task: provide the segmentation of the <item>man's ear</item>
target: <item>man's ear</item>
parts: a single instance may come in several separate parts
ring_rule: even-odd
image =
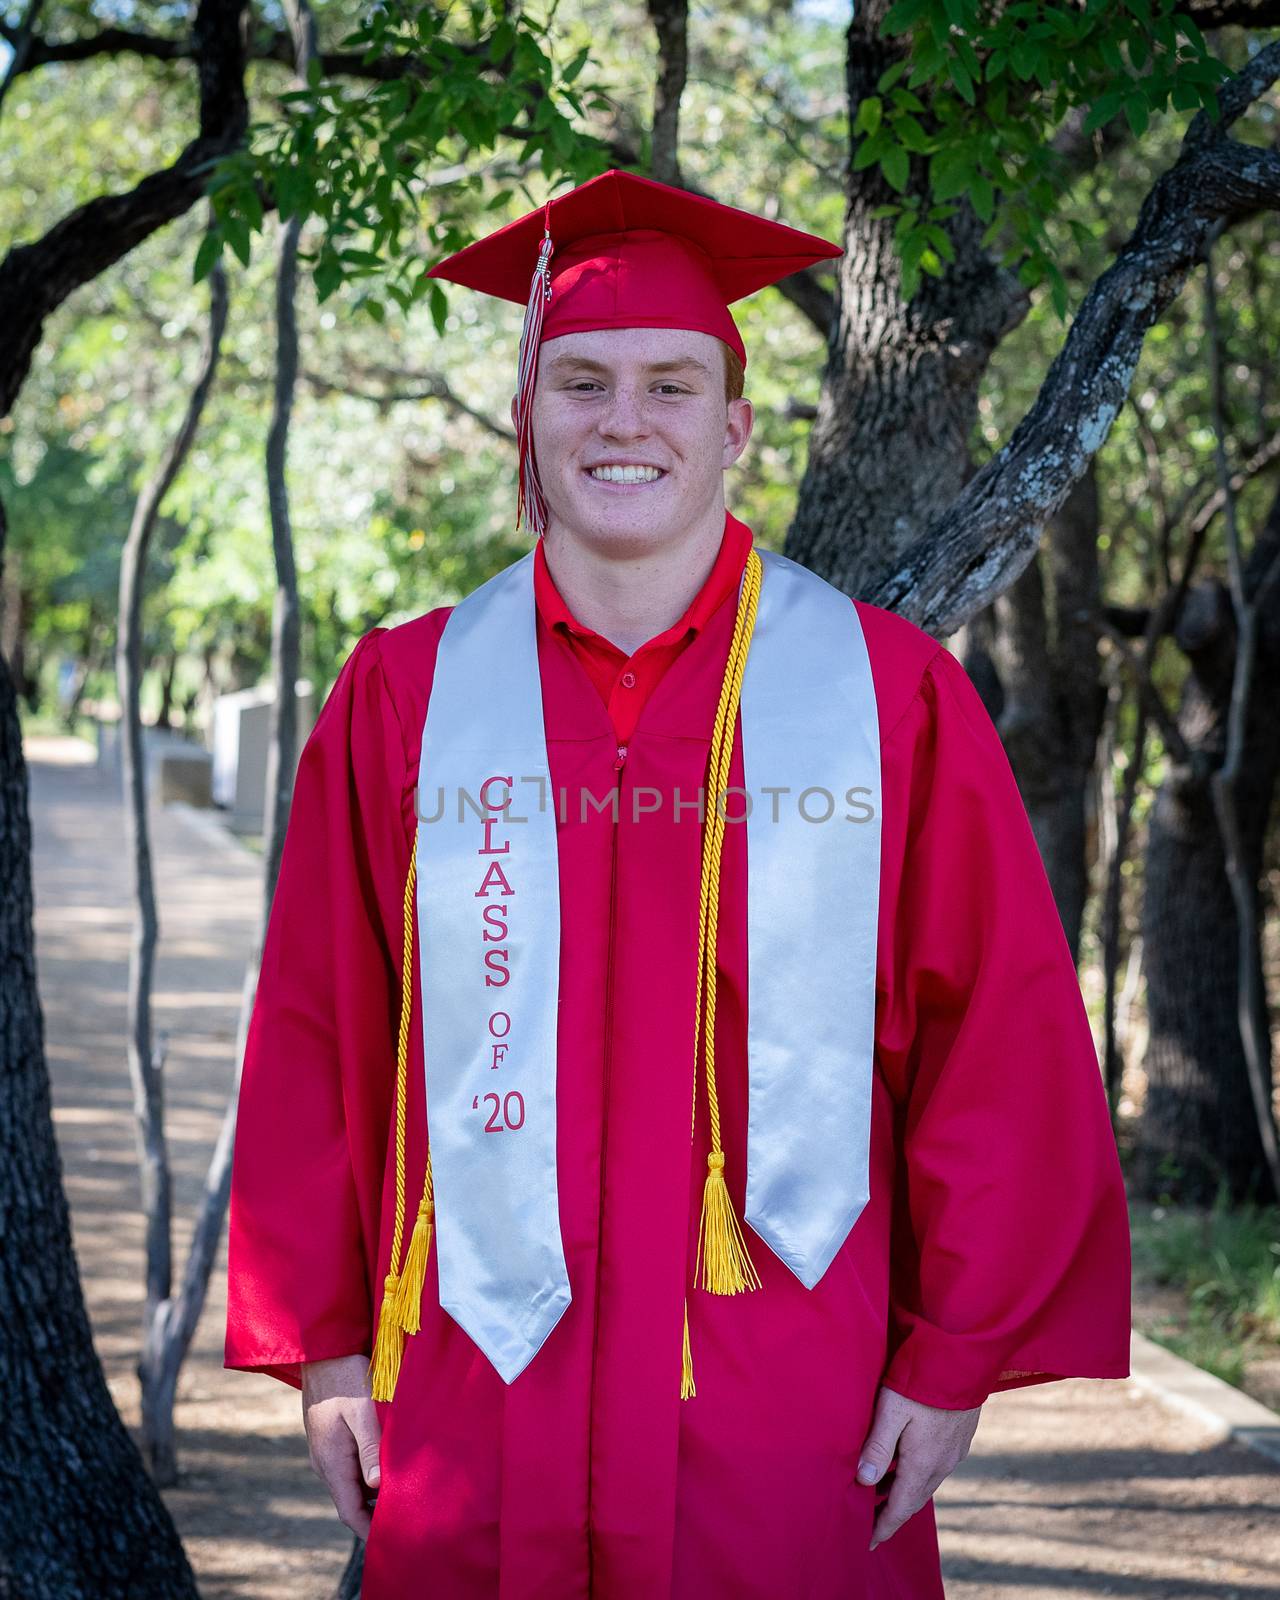
[[[511,399],[509,411],[513,428],[516,428],[516,397],[514,394]]]
[[[737,461],[744,451],[752,433],[754,420],[754,407],[744,396],[729,402],[727,409],[727,418],[725,448],[722,464],[726,469]]]

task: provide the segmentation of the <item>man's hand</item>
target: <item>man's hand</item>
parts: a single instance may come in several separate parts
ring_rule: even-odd
[[[342,1522],[362,1539],[367,1539],[372,1520],[366,1493],[377,1489],[380,1480],[379,1461],[380,1425],[370,1391],[367,1356],[354,1355],[304,1364],[301,1370],[303,1418],[310,1450],[310,1468],[325,1481]]]
[[[928,1499],[967,1454],[979,1420],[981,1407],[957,1411],[926,1406],[882,1386],[879,1391],[872,1426],[859,1456],[858,1481],[865,1484],[878,1483],[889,1467],[897,1446],[898,1459],[887,1501],[875,1522],[870,1550],[891,1537]]]

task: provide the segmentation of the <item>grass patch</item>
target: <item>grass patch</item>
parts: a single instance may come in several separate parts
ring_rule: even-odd
[[[1135,1279],[1177,1290],[1186,1297],[1186,1316],[1171,1320],[1165,1317],[1142,1331],[1190,1361],[1239,1387],[1250,1359],[1280,1352],[1280,1207],[1231,1206],[1221,1194],[1211,1209],[1134,1204],[1131,1217]]]

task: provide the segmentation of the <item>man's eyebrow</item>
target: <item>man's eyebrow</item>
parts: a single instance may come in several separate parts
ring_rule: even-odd
[[[711,369],[701,360],[691,355],[687,355],[662,361],[647,364],[646,370],[650,372],[668,372],[692,368],[709,377],[713,376]],[[588,358],[565,353],[554,357],[549,363],[549,369],[561,369],[576,368],[602,372],[609,371],[607,364]]]

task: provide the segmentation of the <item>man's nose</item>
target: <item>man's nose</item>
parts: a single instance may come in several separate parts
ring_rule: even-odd
[[[613,392],[607,404],[603,407],[598,426],[602,435],[606,437],[635,437],[647,433],[649,429],[642,396],[629,386],[620,384]]]

